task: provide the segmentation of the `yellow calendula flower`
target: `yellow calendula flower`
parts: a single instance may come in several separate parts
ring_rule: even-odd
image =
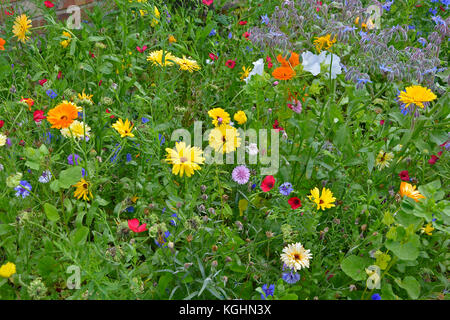
[[[175,59],[175,63],[176,63],[180,66],[180,70],[189,71],[191,74],[193,71],[197,71],[201,68],[195,60],[188,59],[184,55],[183,58],[177,58]]]
[[[397,99],[403,104],[403,108],[407,108],[411,105],[414,105],[423,108],[430,102],[436,99],[437,97],[431,90],[425,87],[418,85],[412,85],[414,86],[406,87],[405,91],[401,91]]]
[[[132,137],[134,137],[134,134],[132,133],[131,132],[133,128],[134,125],[131,124],[127,118],[124,123],[123,120],[119,118],[119,120],[115,122],[112,126],[121,136],[123,138],[127,136]]]
[[[16,273],[16,266],[15,264],[11,262],[7,262],[7,263],[1,266],[0,269],[0,277],[6,278],[10,278],[12,275]]]
[[[237,121],[238,124],[241,125],[247,122],[247,117],[244,111],[238,111],[238,112],[234,114],[234,120]]]
[[[315,37],[314,44],[316,46],[316,50],[320,53],[322,49],[330,49],[335,42],[336,42],[336,38],[330,39],[331,35],[329,33],[328,35],[320,37]]]
[[[309,249],[307,250],[299,243],[293,243],[284,248],[280,257],[283,263],[290,269],[295,272],[304,268],[309,268],[309,260],[312,259],[312,255]]]
[[[239,137],[239,133],[236,128],[226,124],[223,124],[217,127],[216,127],[210,132],[209,139],[209,145],[214,148],[216,152],[223,153],[229,153],[235,151],[237,147],[239,147],[241,143],[241,138]]]
[[[12,31],[17,38],[22,42],[25,43],[29,38],[26,34],[30,33],[29,28],[30,30],[32,22],[25,14],[21,14],[23,15],[18,16],[15,20]]]
[[[386,167],[389,167],[389,165],[394,156],[391,152],[387,153],[382,150],[381,149],[379,153],[377,156],[376,160],[376,164],[380,170]]]
[[[4,146],[5,145],[7,140],[7,136],[0,133],[0,146]]]
[[[332,193],[330,189],[324,188],[322,190],[322,195],[319,194],[319,190],[316,186],[315,188],[311,190],[311,194],[308,198],[317,204],[317,210],[322,209],[320,210],[324,210],[335,206],[334,202],[336,201],[336,198],[334,198]]]
[[[88,201],[91,199],[89,198],[93,198],[92,192],[89,190],[90,184],[89,182],[88,182],[83,178],[76,184],[72,186],[77,188],[76,189],[74,193],[74,196],[78,199],[83,198],[83,200]]]
[[[404,181],[402,181],[400,187],[400,196],[402,197],[406,196],[416,201],[417,202],[420,200],[418,199],[422,199],[426,198],[417,190],[416,191],[416,186],[414,186]]]
[[[248,67],[243,66],[242,68],[243,72],[239,74],[241,74],[240,80],[241,79],[243,81],[248,77],[251,70],[251,69],[252,68]]]
[[[173,174],[183,176],[184,172],[187,177],[191,177],[196,170],[201,170],[200,164],[203,164],[205,160],[202,156],[203,152],[200,148],[194,147],[186,146],[185,142],[177,142],[174,149],[166,148],[167,155],[166,162],[173,165],[172,172]]]
[[[154,51],[150,53],[147,57],[147,61],[149,61],[153,62],[153,65],[168,66],[169,66],[173,65],[177,58],[169,52],[168,51],[164,52],[163,53],[163,49],[158,51]]]
[[[231,120],[230,117],[229,113],[224,110],[225,109],[219,108],[215,108],[208,111],[208,113],[209,117],[213,119],[211,123],[215,126],[219,126],[223,124],[229,124]]]
[[[422,232],[430,236],[432,235],[432,231],[435,229],[432,225],[432,223],[428,223],[427,225],[421,228]]]
[[[70,44],[72,36],[71,35],[71,34],[65,31],[61,34],[64,34],[62,35],[68,38],[68,39],[61,41],[60,44],[65,48]]]
[[[156,17],[152,19],[151,26],[153,27],[157,25],[159,23],[160,13],[157,7],[155,5],[154,10],[154,17]]]
[[[68,128],[64,128],[60,130],[62,135],[67,138],[73,137],[79,140],[82,139],[90,138],[90,134],[91,128],[87,125],[81,121],[75,120],[71,124]]]

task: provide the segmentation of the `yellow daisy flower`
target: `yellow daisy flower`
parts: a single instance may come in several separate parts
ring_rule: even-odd
[[[327,49],[327,50],[331,48],[334,43],[336,42],[336,38],[330,39],[331,35],[329,33],[328,35],[320,37],[315,37],[314,44],[316,46],[316,50],[320,53],[323,48]]]
[[[123,120],[119,118],[119,120],[115,122],[112,126],[121,136],[123,138],[127,136],[132,137],[134,137],[134,134],[132,133],[131,132],[133,128],[134,125],[131,124],[127,118],[124,123]]]
[[[15,20],[12,32],[13,32],[16,37],[22,42],[25,43],[29,38],[26,33],[30,33],[29,29],[30,29],[32,25],[31,26],[32,21],[24,14],[23,14],[19,16],[15,19]]]
[[[70,44],[72,36],[71,35],[71,34],[65,31],[63,32],[63,36],[67,37],[68,39],[61,41],[60,44],[65,48]]]
[[[71,125],[67,128],[65,128],[61,129],[61,133],[64,137],[69,138],[73,136],[75,138],[79,140],[83,138],[89,138],[91,129],[90,127],[81,121],[75,120],[74,120]]]
[[[315,188],[311,190],[311,194],[308,198],[317,204],[317,210],[322,209],[320,210],[324,210],[335,206],[334,202],[336,201],[336,198],[334,198],[332,193],[330,189],[324,188],[322,190],[322,195],[319,194],[319,190],[316,186]]]
[[[191,74],[193,71],[197,71],[201,68],[195,60],[188,59],[184,55],[183,58],[177,58],[175,59],[175,63],[176,63],[180,66],[180,70],[189,71]]]
[[[218,126],[224,124],[229,124],[231,120],[230,117],[229,113],[224,110],[225,109],[219,108],[215,108],[208,111],[208,113],[209,117],[213,119],[212,123],[214,126]]]
[[[248,77],[250,72],[251,72],[251,68],[249,67],[242,66],[244,67],[242,67],[243,73],[242,71],[240,79],[243,81]]]
[[[72,186],[77,188],[76,189],[74,193],[74,196],[78,199],[83,198],[83,200],[89,201],[93,196],[90,190],[89,189],[90,183],[88,182],[83,178],[76,184]]]
[[[234,114],[234,120],[237,121],[238,124],[241,125],[247,122],[247,117],[244,111],[238,111],[238,112]]]
[[[147,61],[149,61],[153,62],[153,65],[168,66],[172,66],[174,62],[178,58],[173,55],[169,52],[165,51],[163,54],[163,50],[157,50],[159,51],[154,51],[150,53],[147,57]]]
[[[202,156],[203,152],[200,148],[194,147],[186,146],[185,142],[177,142],[174,149],[166,148],[167,156],[168,157],[164,160],[170,164],[173,164],[172,173],[181,177],[185,173],[187,177],[193,176],[195,170],[201,170],[199,164],[203,164],[205,160]]]
[[[229,153],[235,151],[237,147],[239,147],[241,143],[241,138],[239,138],[239,133],[236,128],[226,124],[223,124],[217,127],[216,127],[210,132],[209,139],[209,145],[214,148],[216,152],[225,153]]]
[[[389,165],[394,156],[392,153],[387,153],[382,150],[381,149],[378,155],[377,154],[376,163],[377,167],[378,165],[379,170],[381,170],[386,167],[389,167]]]
[[[435,229],[432,225],[432,223],[428,223],[426,226],[421,228],[422,232],[423,232],[428,235],[430,236],[432,235],[432,231]]]

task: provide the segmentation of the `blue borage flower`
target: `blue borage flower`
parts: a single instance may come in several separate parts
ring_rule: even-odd
[[[267,15],[266,13],[264,16],[261,16],[261,23],[266,24],[266,25],[269,24],[270,20]]]
[[[292,183],[286,182],[279,187],[279,191],[282,195],[287,196],[293,191]]]
[[[177,224],[177,221],[175,219],[171,219],[173,220],[170,220],[170,224],[174,226],[178,225]],[[174,213],[170,216],[177,219],[178,220],[180,220],[176,213]]]
[[[212,29],[209,34],[209,36],[215,36],[217,34],[215,30],[216,29]]]
[[[268,286],[267,284],[264,284],[262,287],[264,294],[261,293],[261,299],[265,300],[267,298],[265,297],[272,296],[273,298],[275,288],[275,284],[272,284]]]

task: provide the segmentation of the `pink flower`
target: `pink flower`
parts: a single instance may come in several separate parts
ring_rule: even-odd
[[[385,121],[386,120],[380,120],[380,125],[384,125]]]
[[[60,70],[57,75],[57,78],[58,80],[62,78],[62,73]]]
[[[244,184],[248,182],[250,175],[250,170],[244,165],[240,165],[242,166],[237,166],[232,172],[232,179],[239,184]]]
[[[147,48],[147,47],[145,44],[142,48],[138,46],[136,46],[136,48],[139,52],[143,53]]]
[[[138,219],[135,218],[135,219],[128,220],[128,225],[131,230],[137,233],[143,232],[149,230],[146,228],[146,224],[138,225],[140,224]]]
[[[274,187],[275,183],[275,178],[271,175],[265,177],[261,184],[261,188],[263,192],[267,192],[271,190]]]
[[[39,83],[42,87],[47,81],[47,79],[41,79],[43,80],[39,80]]]
[[[202,3],[208,6],[210,6],[212,4],[214,0],[202,0]]]
[[[410,179],[409,174],[407,170],[404,170],[399,173],[399,177],[400,177],[402,181],[410,181]]]
[[[247,23],[247,21],[239,21],[239,24],[242,25],[246,25]]]
[[[209,53],[209,58],[213,61],[218,59],[218,56],[212,53]]]
[[[439,158],[440,157],[435,156],[437,155],[432,155],[430,160],[427,162],[431,165],[434,165]]]
[[[44,1],[44,5],[48,8],[53,8],[55,5],[50,1]]]

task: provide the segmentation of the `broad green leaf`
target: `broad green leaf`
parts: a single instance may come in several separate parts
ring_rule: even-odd
[[[74,245],[80,245],[84,243],[89,233],[89,228],[88,228],[85,226],[80,226],[75,232],[72,241]]]
[[[82,178],[82,174],[81,167],[79,166],[74,166],[70,168],[65,170],[64,170],[60,173],[59,180],[59,186],[66,189],[77,183]]]
[[[51,204],[47,203],[45,203],[44,206],[44,211],[47,217],[50,221],[58,221],[60,217],[57,208]]]
[[[420,291],[420,285],[419,283],[414,277],[410,276],[406,276],[403,280],[403,281],[396,279],[397,284],[402,288],[406,290],[408,294],[412,299],[416,299],[419,297]]]
[[[399,258],[403,260],[416,260],[419,254],[419,250],[411,241],[409,242],[404,243],[404,244],[396,241],[388,240],[387,240],[385,244],[386,248],[390,250]]]
[[[346,257],[341,263],[341,267],[344,272],[350,277],[356,281],[365,280],[367,276],[365,269],[369,264],[369,262],[365,259],[364,258],[353,255]]]

